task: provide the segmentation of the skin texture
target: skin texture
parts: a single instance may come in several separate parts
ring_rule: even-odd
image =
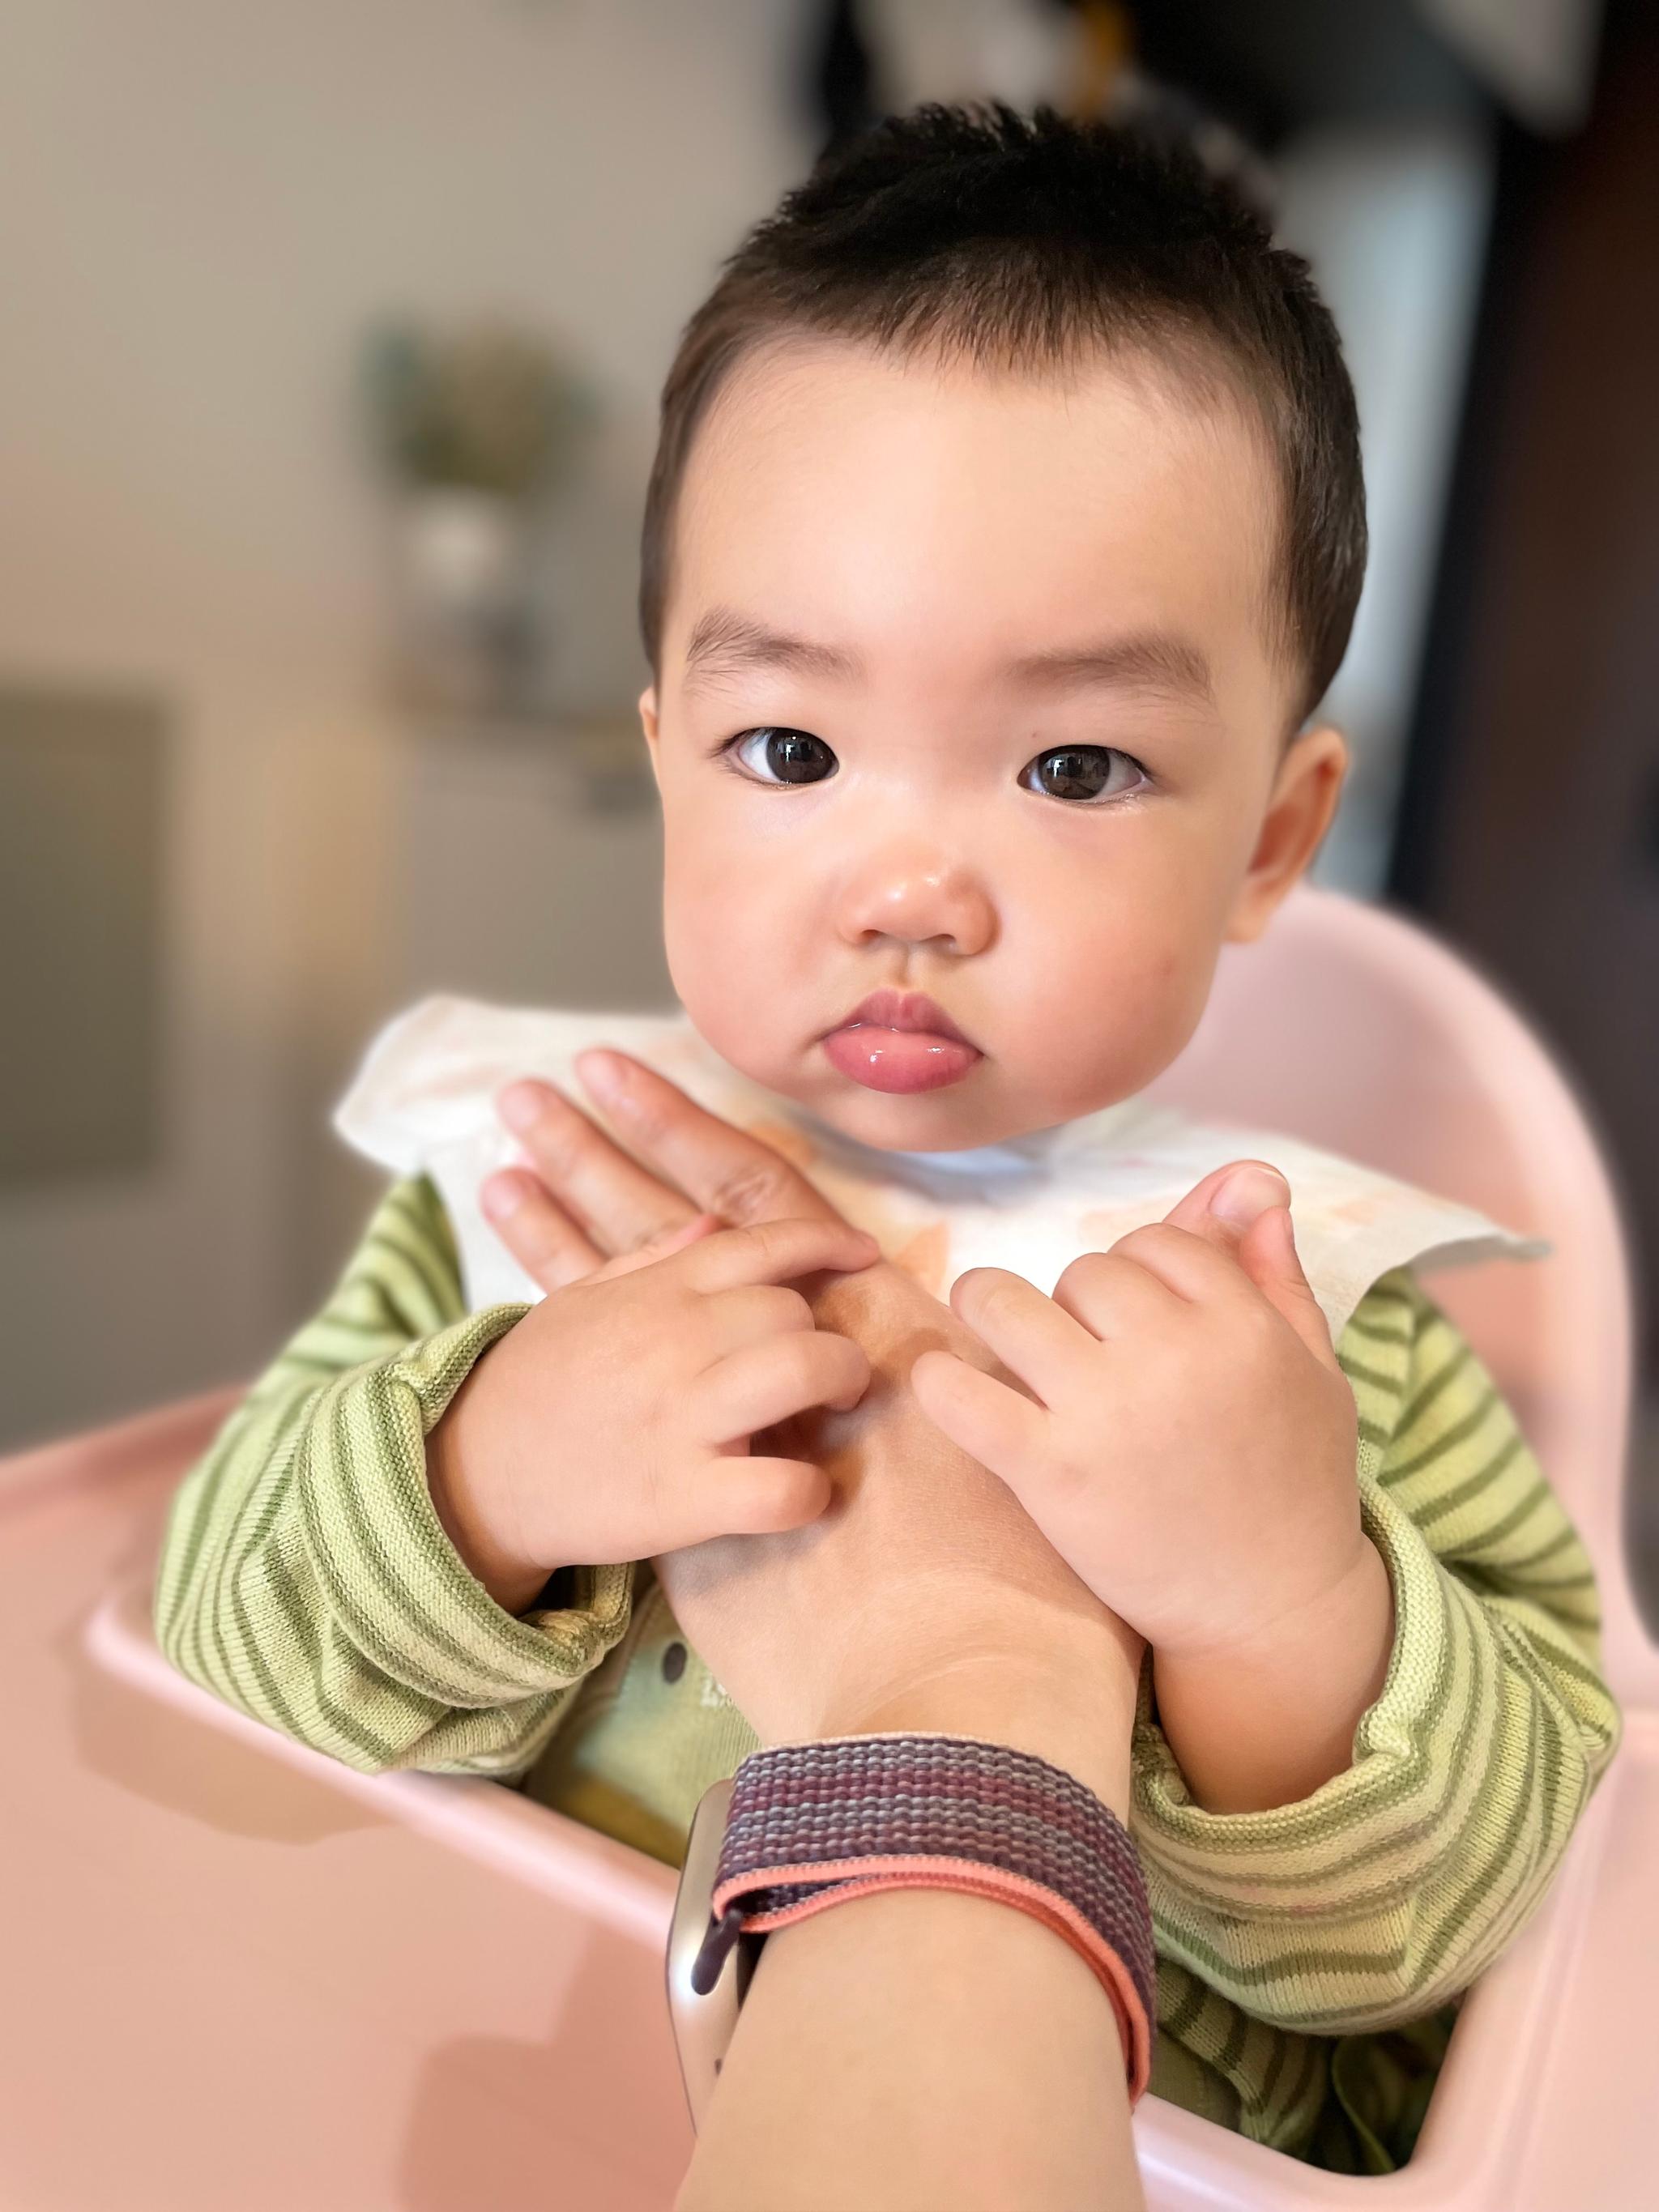
[[[702,1034],[744,1073],[866,1143],[919,1151],[979,1145],[1059,1123],[1142,1089],[1181,1051],[1202,1013],[1221,944],[1255,938],[1312,857],[1334,811],[1347,756],[1332,728],[1285,734],[1298,682],[1275,614],[1275,479],[1249,417],[1132,364],[1097,362],[1064,380],[1009,377],[794,339],[744,364],[699,432],[683,488],[659,679],[640,703],[664,804],[665,935],[676,988]],[[1200,1186],[1165,1224],[1082,1264],[1055,1303],[1014,1278],[969,1277],[953,1303],[1003,1363],[989,1377],[943,1339],[907,1391],[890,1390],[860,1448],[921,1402],[959,1453],[1003,1477],[1079,1580],[1153,1640],[1160,1716],[1195,1796],[1217,1811],[1288,1802],[1347,1765],[1355,1723],[1382,1684],[1392,1626],[1386,1572],[1358,1526],[1350,1398],[1301,1280],[1279,1191],[1230,1226]],[[702,1212],[734,1224],[814,1209],[754,1141],[717,1131],[656,1079],[593,1054],[582,1066],[626,1151],[544,1085],[514,1086],[518,1133],[538,1169],[490,1185],[506,1240],[571,1282]],[[870,992],[927,993],[983,1053],[963,1081],[914,1096],[867,1091],[830,1066],[821,1038]],[[512,1526],[477,1449],[445,1448],[449,1419],[498,1435],[530,1385],[505,1346],[483,1358],[434,1443],[454,1522]],[[757,781],[746,734],[770,726],[804,732],[834,755],[835,774],[805,786]],[[1024,787],[1023,772],[1045,751],[1103,748],[1107,795],[1085,805]],[[847,1276],[817,1321],[879,1362],[875,1269]],[[750,1348],[756,1371],[799,1358],[793,1324]],[[784,1455],[839,1478],[834,1429]],[[770,1573],[785,1577],[793,1539],[772,1544]],[[1066,1340],[1066,1359],[1036,1358],[1042,1338]],[[726,1457],[773,1447],[733,1436]],[[757,653],[760,635],[799,641]]]

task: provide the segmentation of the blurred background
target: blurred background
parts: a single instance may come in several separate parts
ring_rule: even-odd
[[[541,1003],[651,1006],[668,995],[656,937],[657,827],[635,731],[635,548],[659,385],[680,326],[739,235],[835,137],[918,100],[995,95],[1191,130],[1311,258],[1345,334],[1364,424],[1375,552],[1354,643],[1334,699],[1357,766],[1316,879],[1419,912],[1517,999],[1575,1078],[1615,1164],[1642,1266],[1648,1401],[1659,1395],[1659,8],[1607,0],[289,0],[282,9],[190,0],[7,0],[0,45],[0,1449],[251,1372],[327,1287],[374,1195],[373,1178],[329,1134],[328,1112],[378,1022],[432,988]],[[1659,1502],[1659,1424],[1649,1411],[1647,1498]]]

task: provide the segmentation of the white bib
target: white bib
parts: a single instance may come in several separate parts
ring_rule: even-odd
[[[1055,1129],[980,1150],[928,1154],[885,1152],[845,1138],[738,1073],[702,1041],[684,1018],[511,1009],[453,997],[431,997],[392,1020],[374,1040],[335,1118],[336,1130],[359,1151],[398,1176],[426,1172],[436,1184],[456,1237],[470,1308],[543,1296],[501,1243],[477,1202],[484,1177],[526,1157],[495,1111],[498,1091],[517,1077],[545,1078],[592,1111],[572,1065],[577,1052],[611,1045],[658,1069],[705,1108],[767,1141],[803,1170],[835,1205],[938,1296],[969,1267],[989,1264],[1018,1273],[1046,1292],[1079,1252],[1106,1249],[1131,1228],[1159,1220],[1212,1169],[1238,1157],[1267,1159],[1288,1177],[1297,1254],[1335,1340],[1368,1288],[1389,1268],[1412,1261],[1437,1268],[1499,1256],[1537,1258],[1553,1249],[1546,1241],[1514,1233],[1473,1210],[1278,1132],[1204,1120],[1135,1097]]]

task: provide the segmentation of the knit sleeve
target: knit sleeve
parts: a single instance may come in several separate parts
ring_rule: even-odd
[[[1304,1801],[1264,1812],[1214,1814],[1195,1805],[1154,1716],[1148,1670],[1134,1736],[1134,1812],[1161,1949],[1259,2021],[1328,2035],[1385,2027],[1421,2017],[1462,1990],[1498,1955],[1540,1900],[1620,1731],[1618,1708],[1599,1670],[1599,1608],[1588,1554],[1485,1367],[1407,1268],[1382,1277],[1358,1308],[1337,1348],[1359,1410],[1358,1486],[1364,1524],[1389,1569],[1395,1606],[1395,1642],[1382,1693],[1358,1723],[1351,1765]]]
[[[424,1440],[478,1358],[527,1310],[506,1304],[467,1316],[451,1231],[433,1185],[422,1176],[392,1187],[324,1310],[301,1330],[231,1416],[173,1498],[163,1540],[154,1605],[157,1640],[173,1664],[204,1687],[264,1723],[364,1771],[410,1767],[507,1777],[528,1769],[556,1728],[575,1686],[622,1637],[629,1616],[631,1571],[626,1565],[576,1570],[565,1603],[508,1614],[465,1566],[438,1518],[428,1490]]]

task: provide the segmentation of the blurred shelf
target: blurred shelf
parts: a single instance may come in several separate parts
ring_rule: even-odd
[[[418,750],[474,757],[489,755],[536,759],[586,787],[587,800],[597,811],[639,807],[653,802],[653,783],[642,733],[636,718],[522,714],[501,715],[406,712],[400,725],[407,744]]]
[[[429,991],[453,991],[506,1003],[630,1010],[672,1003],[660,937],[661,826],[641,731],[616,720],[452,718],[410,721],[398,768],[394,878],[397,980],[402,1001]]]

